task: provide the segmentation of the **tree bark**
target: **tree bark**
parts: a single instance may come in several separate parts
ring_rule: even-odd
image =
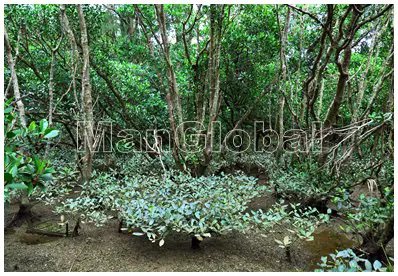
[[[71,65],[73,90],[75,99],[76,106],[80,108],[81,106],[78,99],[77,92],[76,78],[75,77],[79,60],[79,53],[77,49],[77,45],[75,37],[69,23],[69,20],[66,14],[66,5],[62,4],[60,6],[60,10],[61,24],[64,32],[68,38],[71,48],[72,60]]]
[[[280,57],[281,61],[282,83],[281,93],[279,96],[279,100],[278,123],[278,130],[280,142],[278,148],[278,154],[280,154],[283,148],[284,124],[284,113],[285,97],[287,89],[286,90],[287,74],[287,65],[286,50],[288,35],[289,26],[290,18],[290,9],[288,6],[286,13],[285,22],[283,30],[280,34],[281,36]]]
[[[7,61],[10,67],[12,81],[15,100],[18,108],[20,122],[23,127],[27,126],[26,122],[25,113],[25,109],[21,96],[19,88],[18,80],[15,67],[15,62],[18,55],[18,49],[17,51],[15,60],[12,54],[12,49],[9,41],[8,34],[6,29],[4,29],[4,42],[6,53]]]
[[[164,11],[164,6],[156,4],[155,7],[157,19],[159,26],[162,42],[158,44],[162,49],[163,55],[165,59],[167,68],[168,76],[168,92],[166,98],[168,106],[169,120],[173,136],[173,157],[176,163],[180,170],[184,170],[185,165],[185,161],[181,158],[180,154],[180,150],[185,150],[184,133],[183,129],[184,128],[180,127],[183,121],[181,102],[177,82],[173,65],[171,59],[170,55],[170,51],[168,39],[166,32],[166,17]]]
[[[361,119],[365,118],[369,115],[375,101],[379,93],[383,87],[384,81],[394,74],[394,69],[388,72],[385,72],[388,67],[388,64],[392,61],[394,53],[394,45],[391,46],[391,47],[388,55],[383,62],[382,67],[380,73],[380,77],[377,82],[375,86],[376,87],[373,87],[369,102],[365,110],[361,115],[360,117]]]
[[[48,120],[49,126],[52,126],[53,120],[53,115],[54,109],[53,111],[54,87],[54,75],[56,59],[56,54],[59,48],[62,41],[62,35],[56,47],[51,49],[51,57],[49,82],[48,86],[49,92],[49,109]],[[45,156],[47,156],[49,149],[50,144],[46,144]]]
[[[219,8],[215,5],[210,5],[210,24],[209,59],[209,76],[209,85],[210,95],[208,112],[209,110],[209,119],[207,129],[206,140],[204,154],[204,162],[200,171],[202,174],[210,162],[212,157],[212,125],[218,118],[221,100],[220,79],[219,75],[220,73],[220,56],[222,33],[222,27],[224,16],[224,4]]]
[[[333,100],[328,110],[324,123],[325,128],[331,127],[336,121],[339,109],[342,103],[344,93],[346,85],[349,75],[349,68],[351,60],[352,48],[352,44],[357,28],[357,24],[358,20],[362,14],[361,7],[351,7],[351,18],[348,30],[346,34],[346,37],[338,48],[336,52],[335,62],[336,62],[339,72],[339,77],[338,81],[335,95]],[[340,25],[340,31],[344,23],[344,19],[342,19]],[[343,52],[343,58],[340,62],[340,53]]]
[[[83,10],[81,5],[77,5],[77,9],[80,23],[81,39],[83,54],[82,84],[83,111],[85,124],[84,125],[84,138],[85,148],[86,154],[84,158],[84,162],[83,177],[85,181],[89,181],[91,177],[92,167],[92,161],[94,153],[94,136],[93,125],[94,121],[93,114],[93,109],[91,92],[90,73],[90,65],[88,40],[87,29],[84,16]]]

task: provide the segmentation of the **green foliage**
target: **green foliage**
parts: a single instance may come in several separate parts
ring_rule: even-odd
[[[336,254],[329,254],[330,260],[327,256],[321,257],[321,263],[317,265],[322,269],[316,269],[315,272],[325,272],[323,271],[332,272],[377,272],[375,271],[381,272],[392,271],[390,266],[388,267],[384,266],[381,262],[377,260],[372,263],[369,260],[356,255],[352,249],[348,249],[341,251],[337,251]]]
[[[153,176],[160,176],[163,171],[160,163],[158,158],[151,159],[142,153],[135,153],[131,154],[118,155],[116,158],[116,163],[117,173],[122,176],[146,175]],[[170,168],[174,168],[174,161],[170,153],[164,152],[161,158],[166,167]]]
[[[245,230],[249,225],[243,220],[248,201],[259,194],[264,188],[256,185],[255,179],[241,175],[229,175],[194,178],[181,174],[173,173],[162,181],[153,178],[146,181],[138,179],[128,181],[124,196],[118,204],[121,209],[121,216],[129,226],[140,228],[142,232],[146,234],[150,240],[163,239],[171,231],[183,232],[192,235],[203,235],[207,233],[216,233],[223,234],[233,230]]]
[[[241,220],[247,207],[248,200],[258,195],[265,187],[256,186],[255,178],[238,175],[215,176],[195,178],[172,171],[165,179],[151,176],[139,176],[131,177],[125,176],[120,185],[117,184],[118,180],[112,175],[103,173],[95,176],[90,183],[82,184],[83,191],[79,199],[68,199],[59,210],[66,210],[72,212],[82,211],[92,216],[91,212],[111,210],[118,210],[120,218],[124,219],[129,226],[138,227],[150,237],[163,237],[170,231],[185,232],[191,234],[202,234],[210,232],[224,233],[233,229],[244,229],[245,227]]]
[[[78,171],[69,167],[65,166],[54,166],[57,168],[53,171],[52,180],[47,182],[45,191],[40,190],[35,190],[32,196],[48,205],[53,205],[58,204],[66,199],[76,187],[78,182]]]
[[[114,175],[106,173],[99,173],[93,172],[93,178],[90,182],[79,185],[82,191],[77,198],[62,198],[58,201],[54,200],[46,200],[54,204],[58,204],[55,209],[55,212],[60,214],[67,213],[80,217],[83,223],[86,222],[92,222],[99,226],[103,225],[108,219],[113,218],[108,213],[115,210],[115,201],[119,198],[121,186],[117,184],[119,181]]]
[[[300,240],[311,242],[315,240],[313,234],[318,226],[321,224],[329,222],[329,214],[325,214],[319,213],[317,209],[310,207],[306,207],[302,208],[299,203],[297,204],[290,204],[291,211],[285,213],[283,222],[288,231],[282,240],[275,239],[276,244],[278,244],[278,247],[285,249],[288,257],[288,261],[291,262],[290,255],[290,247],[295,243]],[[285,208],[288,206],[284,204]]]
[[[316,198],[320,199],[330,197],[331,188],[335,186],[336,181],[338,181],[335,175],[331,175],[326,169],[319,168],[316,162],[315,162],[310,159],[307,161],[297,161],[299,162],[286,161],[288,165],[283,166],[283,164],[275,162],[271,170],[271,179],[270,183],[274,188],[277,193],[287,198],[298,198],[302,200],[309,198]],[[289,158],[288,153],[282,157],[285,158]]]
[[[290,225],[292,237],[307,240],[312,240],[312,233],[319,224],[328,221],[328,215],[318,213],[316,209],[310,208],[299,209],[299,205],[290,205],[277,204],[266,212],[262,210],[248,210],[248,204],[252,198],[260,195],[267,190],[266,186],[258,185],[256,179],[242,174],[213,176],[194,178],[187,175],[171,171],[166,177],[142,175],[126,176],[122,179],[116,179],[117,172],[95,174],[91,182],[83,184],[80,196],[74,199],[69,198],[62,202],[56,209],[58,213],[70,213],[76,215],[81,215],[82,221],[93,222],[97,225],[102,225],[116,213],[118,217],[124,221],[128,228],[135,229],[134,235],[145,235],[153,242],[158,241],[163,244],[166,237],[170,232],[182,232],[200,239],[216,234],[226,234],[232,230],[245,232],[252,228],[263,231],[279,224],[285,224]]]
[[[52,174],[54,171],[47,160],[41,158],[38,151],[45,146],[49,139],[56,137],[59,131],[53,128],[49,128],[47,120],[42,119],[38,126],[33,120],[30,124],[28,128],[22,128],[17,123],[17,119],[9,100],[5,105],[4,115],[5,119],[4,131],[5,133],[4,178],[5,184],[4,183],[5,200],[9,201],[11,195],[16,193],[21,190],[26,190],[27,195],[31,195],[34,189],[38,187],[45,189],[45,183],[52,179]]]
[[[390,188],[386,187],[383,192],[384,196],[383,198],[361,194],[358,202],[355,207],[348,199],[350,199],[346,193],[344,196],[345,201],[340,201],[339,197],[334,199],[341,208],[338,210],[347,218],[345,226],[342,226],[342,229],[348,232],[352,232],[361,234],[368,233],[369,231],[376,234],[380,227],[393,216],[394,210],[394,195]]]

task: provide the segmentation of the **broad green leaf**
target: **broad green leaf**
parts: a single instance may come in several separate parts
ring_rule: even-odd
[[[43,132],[41,133],[45,132],[48,126],[48,121],[46,119],[42,119],[40,122],[40,132]]]
[[[366,260],[365,261],[365,267],[367,271],[372,271],[372,265],[370,261]]]
[[[9,131],[8,133],[7,131],[6,137],[9,139],[14,138],[17,134],[13,131]]]
[[[49,181],[53,179],[52,174],[48,173],[49,174],[44,174],[40,177],[45,181]]]
[[[17,175],[18,171],[18,168],[16,163],[11,169],[10,171],[13,177],[15,177]]]
[[[29,126],[29,128],[28,128],[30,132],[32,132],[36,129],[36,125],[35,121],[32,121]]]
[[[373,266],[374,270],[379,270],[382,266],[381,262],[377,260],[373,263]]]
[[[12,183],[7,185],[6,184],[6,188],[11,189],[28,189],[28,186],[23,183]]]
[[[12,174],[8,173],[9,172],[5,172],[4,175],[4,181],[7,182],[12,182],[13,178]]]
[[[34,188],[32,183],[28,183],[26,184],[27,186],[27,191],[28,195],[31,195],[33,191]]]
[[[48,139],[49,138],[53,138],[57,136],[58,136],[59,132],[58,130],[51,130],[51,131],[44,135],[44,138]]]

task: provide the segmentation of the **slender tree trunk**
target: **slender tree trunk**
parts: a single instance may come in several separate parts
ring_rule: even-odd
[[[4,98],[7,99],[8,99],[10,95],[9,96],[11,89],[11,88],[13,84],[13,81],[11,76],[8,82],[8,84],[4,93]]]
[[[154,47],[152,40],[153,37],[151,37],[146,28],[147,27],[144,23],[142,19],[138,15],[137,20],[137,24],[139,24],[140,25],[146,40],[147,46],[151,57],[153,62],[156,63],[156,59]],[[159,84],[161,91],[166,91],[166,89],[164,86],[164,80],[160,70],[158,66],[155,66],[155,68]],[[140,13],[141,12],[138,7],[137,5],[134,5],[136,10],[137,9]]]
[[[286,50],[288,35],[289,26],[290,18],[290,10],[291,9],[287,8],[285,20],[285,24],[282,32],[281,33],[281,40],[280,55],[281,63],[282,81],[282,85],[281,92],[279,96],[279,100],[278,123],[278,130],[280,142],[278,148],[278,154],[281,154],[283,147],[284,125],[284,113],[285,99],[287,88],[286,90],[287,76],[287,65]]]
[[[320,121],[321,119],[321,115],[323,104],[323,98],[324,84],[324,80],[322,77],[321,84],[319,92],[319,99],[317,111],[317,117]]]
[[[84,16],[83,10],[81,5],[77,5],[77,9],[80,23],[81,39],[83,54],[82,84],[83,111],[85,124],[85,130],[84,128],[85,136],[85,146],[86,154],[84,158],[84,162],[85,164],[83,172],[85,181],[89,181],[91,176],[92,168],[92,162],[94,151],[94,140],[93,121],[94,123],[93,113],[92,98],[91,94],[90,71],[89,51],[87,29]]]
[[[54,95],[53,97],[54,83],[54,72],[56,57],[55,58],[55,53],[56,52],[52,51],[51,58],[50,73],[50,77],[48,86],[49,92],[49,107],[48,122],[49,126],[52,126],[53,120],[53,101]],[[46,146],[45,153],[45,157],[48,154],[50,145],[48,143]]]
[[[65,33],[68,38],[71,47],[72,63],[71,61],[72,81],[73,91],[76,105],[79,109],[81,112],[81,107],[80,102],[77,95],[76,75],[79,59],[79,53],[77,49],[77,45],[75,37],[69,23],[69,20],[66,14],[66,5],[62,4],[60,6],[60,14],[63,33]]]
[[[383,87],[383,85],[386,79],[393,75],[394,71],[394,69],[388,72],[385,72],[388,67],[388,64],[392,61],[394,53],[394,45],[392,45],[389,52],[388,56],[385,59],[382,65],[381,72],[379,73],[381,77],[378,80],[375,86],[373,87],[369,102],[365,110],[361,116],[360,117],[361,119],[365,118],[369,115],[375,101],[379,93]]]
[[[54,95],[53,97],[54,85],[54,75],[56,56],[55,58],[55,53],[56,52],[52,51],[51,59],[50,72],[50,76],[48,88],[49,90],[49,116],[48,114],[49,122],[49,126],[51,126],[53,121],[53,101]]]
[[[207,129],[206,140],[204,154],[204,162],[199,174],[203,173],[211,161],[213,148],[212,147],[212,125],[218,118],[221,100],[220,80],[219,76],[220,70],[220,58],[222,26],[224,15],[224,4],[219,8],[215,5],[210,5],[210,30],[209,53],[209,71],[208,69],[210,95],[209,102],[209,119]]]
[[[185,151],[184,131],[182,125],[183,120],[181,102],[177,82],[173,65],[171,60],[170,53],[168,38],[166,32],[166,18],[163,5],[155,5],[156,14],[162,40],[160,47],[162,47],[163,56],[164,56],[166,63],[168,75],[168,92],[166,98],[168,106],[169,120],[173,136],[174,145],[173,146],[173,156],[178,167],[182,170],[184,170],[185,164],[184,158],[181,158],[180,150]]]
[[[15,100],[18,108],[20,122],[23,127],[27,126],[26,122],[24,105],[22,100],[19,88],[18,80],[15,67],[15,62],[18,55],[18,51],[17,51],[15,59],[12,55],[12,49],[9,41],[8,34],[6,29],[4,29],[4,42],[6,53],[7,61],[10,67],[12,81]]]
[[[355,34],[356,27],[358,19],[363,14],[356,8],[352,8],[352,12],[348,30],[346,36],[348,37],[343,41],[343,45],[337,50],[336,55],[336,63],[340,73],[334,98],[328,110],[324,123],[325,128],[330,127],[335,123],[338,112],[343,100],[343,97],[349,75],[349,68],[351,60],[352,50],[352,44]],[[341,51],[343,51],[343,57],[342,61],[339,60]]]
[[[48,83],[49,95],[49,109],[48,120],[49,126],[52,126],[53,120],[53,115],[54,109],[53,111],[54,91],[54,75],[56,59],[56,54],[60,45],[62,41],[62,35],[56,47],[51,49],[51,56],[49,84]],[[46,144],[45,156],[47,156],[49,149],[50,144]]]
[[[194,73],[195,96],[196,112],[197,129],[199,129],[204,120],[204,115],[206,111],[206,105],[204,104],[204,100],[205,86],[200,83],[201,77],[200,79],[199,61],[200,55],[206,50],[207,46],[207,43],[201,52],[200,49],[200,31],[198,26],[196,29],[196,35],[197,47],[196,51],[197,55],[196,64],[193,65]]]
[[[367,75],[370,69],[372,61],[377,59],[379,55],[379,51],[380,49],[378,46],[376,50],[376,47],[378,44],[379,39],[384,30],[387,26],[387,24],[382,28],[377,28],[374,35],[369,53],[368,59],[365,67],[361,75],[360,80],[358,84],[358,92],[355,106],[352,118],[352,123],[356,122],[357,121],[360,110],[362,103],[365,91],[367,87],[368,80],[367,79]]]
[[[316,118],[314,108],[314,104],[318,96],[318,92],[321,78],[324,71],[325,67],[329,60],[331,54],[332,46],[330,46],[327,52],[325,57],[324,66],[321,66],[322,60],[326,47],[327,43],[328,33],[332,27],[333,18],[334,14],[334,10],[333,5],[327,5],[328,12],[325,25],[319,41],[320,46],[310,72],[304,83],[303,100],[301,107],[302,107],[300,115],[301,119],[305,121],[308,128],[310,125],[309,119],[310,113],[315,121]],[[305,112],[305,118],[303,117]]]
[[[81,119],[82,105],[78,98],[77,92],[76,75],[79,63],[80,58],[75,37],[73,32],[70,26],[68,17],[66,13],[66,5],[62,4],[60,6],[60,19],[62,28],[62,32],[68,39],[70,45],[71,51],[71,67],[72,83],[73,93],[75,101],[75,104],[77,108],[77,113]],[[81,170],[81,175],[83,180],[86,179],[84,167],[84,158],[80,159],[80,155],[78,152],[76,155],[76,162]]]

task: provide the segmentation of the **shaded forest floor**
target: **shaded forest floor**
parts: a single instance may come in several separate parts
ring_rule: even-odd
[[[202,242],[200,251],[190,249],[190,239],[187,235],[176,233],[167,237],[165,245],[160,248],[157,243],[151,243],[144,237],[130,236],[118,233],[118,221],[114,219],[103,227],[97,227],[91,224],[82,224],[81,234],[77,237],[52,237],[26,233],[26,225],[5,233],[5,271],[313,271],[322,256],[332,253],[336,249],[345,249],[355,244],[339,231],[338,221],[334,220],[329,224],[321,227],[317,230],[314,241],[297,243],[292,245],[292,263],[286,262],[284,249],[278,248],[274,239],[283,239],[285,228],[266,233],[249,232],[245,234],[233,232],[227,235],[214,237],[206,239]],[[36,205],[32,210],[41,216],[40,220],[54,219],[54,215],[48,206]],[[266,207],[266,198],[259,198],[251,203],[251,208]],[[9,206],[8,219],[9,221],[17,211],[17,206]]]

